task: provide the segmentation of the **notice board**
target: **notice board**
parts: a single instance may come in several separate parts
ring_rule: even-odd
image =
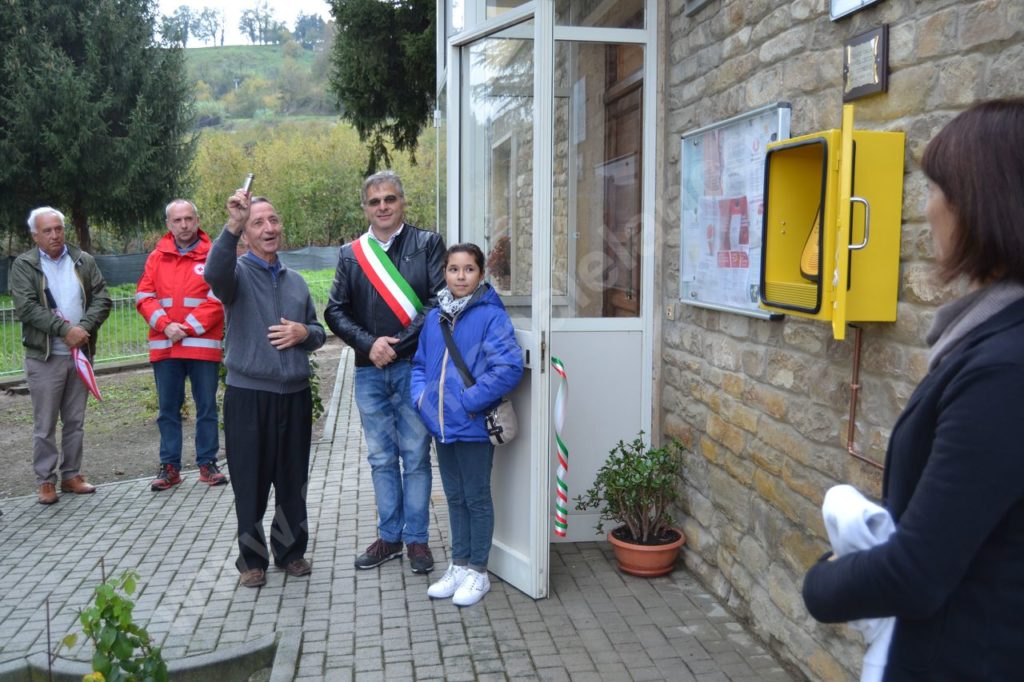
[[[688,304],[765,318],[773,314],[759,308],[765,153],[767,143],[789,138],[790,103],[779,102],[685,133],[681,136],[681,170],[680,301]]]

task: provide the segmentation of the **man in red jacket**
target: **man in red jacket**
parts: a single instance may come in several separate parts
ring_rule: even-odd
[[[221,303],[210,290],[203,277],[211,240],[200,228],[200,222],[195,205],[185,199],[174,199],[165,208],[167,232],[147,259],[144,271],[137,285],[136,308],[149,324],[150,359],[154,371],[159,405],[158,426],[160,433],[160,471],[151,484],[152,491],[165,490],[181,482],[182,425],[181,420],[185,377],[189,378],[196,410],[196,458],[200,473],[199,480],[212,486],[227,483],[227,477],[219,471],[217,464],[219,445],[216,397],[224,331],[224,311]]]

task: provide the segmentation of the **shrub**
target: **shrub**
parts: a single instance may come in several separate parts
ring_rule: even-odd
[[[675,438],[664,447],[650,449],[643,441],[644,432],[640,432],[635,440],[628,444],[620,440],[597,473],[593,486],[584,494],[576,498],[576,509],[582,511],[592,508],[600,508],[600,518],[596,526],[597,532],[604,532],[603,524],[607,521],[615,522],[624,530],[616,536],[625,541],[640,544],[660,544],[665,541],[675,522],[669,509],[679,499],[678,486],[681,467],[681,445]]]

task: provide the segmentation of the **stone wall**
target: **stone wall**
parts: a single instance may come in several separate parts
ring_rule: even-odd
[[[881,494],[881,471],[847,454],[853,333],[843,343],[832,340],[830,326],[793,317],[769,321],[682,305],[679,299],[679,136],[686,131],[778,101],[792,102],[792,136],[840,126],[842,41],[886,23],[890,24],[890,92],[857,101],[856,128],[903,131],[907,134],[898,319],[894,324],[864,324],[854,448],[868,458],[881,463],[892,424],[926,369],[925,335],[937,306],[958,294],[959,287],[941,287],[932,276],[933,250],[923,211],[926,185],[918,166],[926,142],[954,115],[976,99],[1024,94],[1024,4],[1016,0],[886,0],[833,23],[829,18],[827,0],[713,0],[693,16],[684,16],[682,0],[660,6],[660,148],[663,152],[658,181],[661,296],[660,357],[656,357],[656,396],[663,437],[678,437],[689,447],[683,485],[687,567],[754,627],[776,651],[815,680],[856,680],[864,646],[845,626],[819,626],[806,613],[800,595],[803,573],[828,548],[819,510],[824,491],[836,482],[850,482],[875,498]]]

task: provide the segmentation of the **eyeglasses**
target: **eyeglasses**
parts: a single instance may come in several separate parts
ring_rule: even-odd
[[[388,205],[394,204],[400,199],[397,195],[390,194],[383,197],[384,198],[376,197],[370,199],[366,202],[369,207],[378,207],[382,202]]]

